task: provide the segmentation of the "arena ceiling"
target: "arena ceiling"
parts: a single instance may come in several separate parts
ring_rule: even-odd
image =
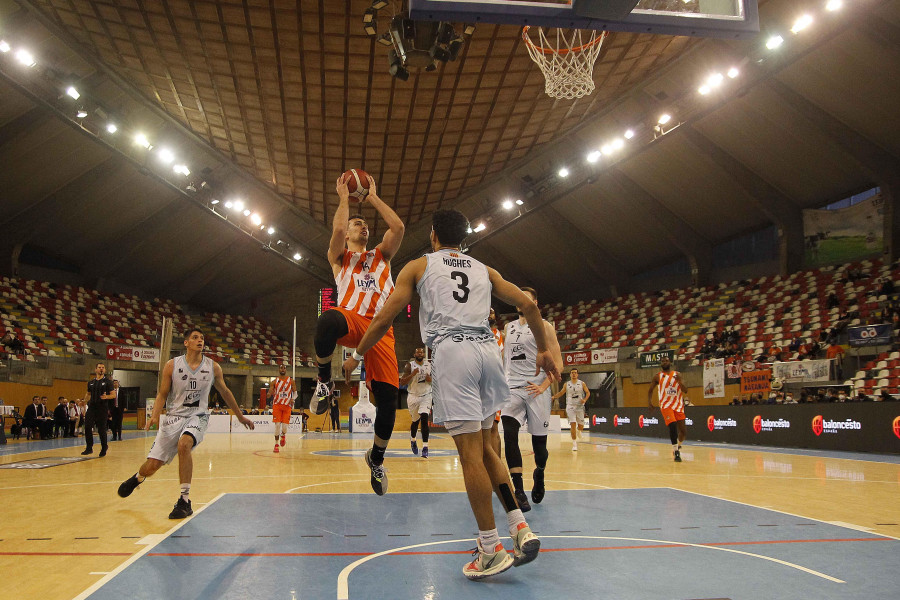
[[[336,199],[333,182],[345,168],[363,167],[377,178],[380,194],[409,226],[399,264],[426,250],[430,213],[438,207],[458,207],[488,228],[472,238],[472,254],[498,267],[516,281],[545,289],[544,298],[625,290],[632,276],[686,256],[699,269],[707,269],[711,247],[775,222],[796,244],[801,211],[876,185],[890,187],[900,171],[900,120],[896,108],[900,85],[900,3],[893,1],[848,2],[840,14],[823,16],[807,34],[794,36],[787,32],[799,9],[793,0],[761,1],[762,35],[754,41],[729,41],[611,32],[594,71],[597,91],[582,100],[556,101],[543,94],[543,76],[528,57],[516,26],[480,25],[456,61],[401,82],[387,74],[386,50],[364,34],[360,17],[370,1],[327,2],[140,0],[0,0],[0,33],[13,44],[28,44],[43,68],[50,64],[57,79],[70,79],[110,117],[169,146],[192,168],[191,192],[124,141],[86,131],[66,110],[62,91],[5,62],[0,69],[1,252],[33,245],[74,266],[90,280],[114,282],[206,307],[229,308],[288,289],[316,288],[331,277],[324,256]],[[302,257],[298,265],[262,248],[258,241],[209,210],[211,197],[245,199]],[[701,98],[695,90],[707,73],[737,64],[742,74],[720,93]],[[585,168],[584,155],[630,127],[637,132],[620,154]],[[764,54],[762,39],[776,29],[789,37],[782,53]],[[679,126],[654,140],[653,125],[661,112],[671,112]],[[524,200],[512,213],[499,207],[505,197]],[[555,172],[570,165],[574,175],[562,181]]]

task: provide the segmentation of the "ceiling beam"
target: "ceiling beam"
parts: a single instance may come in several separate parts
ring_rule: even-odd
[[[786,275],[802,268],[802,262],[804,254],[804,236],[802,211],[793,199],[754,172],[691,125],[680,127],[680,133],[695,150],[706,157],[722,170],[745,191],[751,203],[771,221],[779,229],[781,268],[781,274]]]
[[[624,192],[628,204],[657,223],[662,229],[667,239],[686,256],[690,264],[693,285],[702,285],[706,283],[712,263],[712,245],[692,227],[664,205],[660,200],[651,194],[617,167],[610,168],[605,174]]]
[[[166,289],[177,289],[176,298],[180,298],[184,302],[188,303],[225,270],[232,266],[232,259],[246,257],[247,251],[254,246],[247,247],[244,243],[239,242],[230,244],[210,258],[176,282],[165,282]]]
[[[0,126],[0,148],[2,148],[22,134],[31,131],[41,124],[47,121],[52,117],[51,113],[39,106],[35,106]]]

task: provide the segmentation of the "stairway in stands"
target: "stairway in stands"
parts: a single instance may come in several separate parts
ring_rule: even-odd
[[[680,348],[685,342],[689,342],[696,339],[697,336],[702,334],[703,330],[714,328],[716,323],[723,319],[723,313],[734,307],[734,297],[740,290],[739,286],[731,286],[733,287],[723,288],[720,295],[711,303],[711,305],[698,314],[694,322],[685,329],[681,336],[676,339],[675,349]],[[731,324],[731,318],[724,318],[729,327]],[[698,347],[702,344],[702,339],[696,343]]]

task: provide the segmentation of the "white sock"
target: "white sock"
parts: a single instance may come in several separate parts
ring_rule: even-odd
[[[142,476],[138,473],[135,474],[137,475],[135,475],[139,483],[143,483],[141,482],[145,481],[146,477]]]
[[[428,448],[428,442],[423,442],[423,448]]]
[[[510,535],[514,536],[516,534],[518,525],[525,522],[525,519],[521,510],[520,509],[516,509],[511,511],[506,514],[507,518]]]
[[[500,541],[498,530],[496,528],[486,531],[479,530],[479,539],[483,548],[486,552],[493,553],[494,549]]]
[[[680,450],[680,446],[678,445],[673,445],[673,451],[677,451]]]
[[[189,483],[181,483],[181,497],[185,502],[189,501],[189,495],[191,484]]]
[[[411,442],[416,442],[417,440],[418,439],[414,436],[411,436]]]

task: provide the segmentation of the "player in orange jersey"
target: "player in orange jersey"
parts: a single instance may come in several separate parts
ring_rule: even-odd
[[[268,390],[272,395],[273,422],[275,429],[275,443],[274,452],[279,453],[279,445],[284,446],[286,442],[286,434],[290,421],[292,407],[297,396],[296,385],[294,379],[286,375],[286,365],[282,363],[279,367],[279,376],[273,380]]]
[[[380,244],[368,251],[369,229],[362,215],[351,215],[349,209],[349,190],[343,177],[337,179],[336,188],[340,201],[333,221],[333,230],[327,255],[338,289],[338,307],[325,312],[318,318],[315,342],[319,374],[316,390],[309,409],[316,414],[323,414],[329,407],[335,389],[331,377],[331,363],[336,343],[354,349],[394,288],[389,262],[399,249],[405,229],[401,219],[377,194],[377,189],[373,177],[368,177],[369,194],[364,201],[372,205],[388,227]],[[383,495],[387,490],[387,478],[383,463],[385,451],[393,430],[398,402],[399,375],[392,327],[365,355],[366,381],[378,408],[374,424],[375,434],[373,446],[366,454],[366,462],[371,472],[371,484],[377,495]]]
[[[648,405],[653,408],[652,398],[654,390],[658,389],[659,406],[666,424],[669,428],[670,438],[673,448],[675,462],[682,462],[680,452],[682,443],[686,437],[686,429],[684,409],[684,404],[686,399],[687,388],[684,384],[680,373],[672,369],[671,359],[664,356],[660,362],[661,371],[654,376],[651,387],[648,392]]]

